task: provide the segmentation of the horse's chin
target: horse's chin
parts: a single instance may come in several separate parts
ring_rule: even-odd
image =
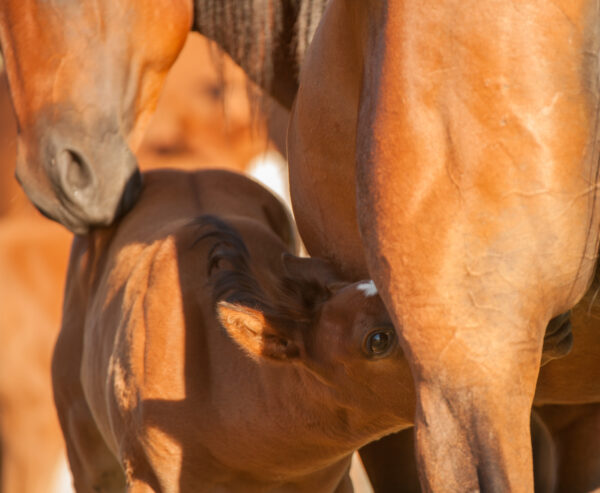
[[[84,235],[88,234],[91,228],[90,224],[76,217],[65,207],[53,207],[48,209],[34,202],[32,203],[38,211],[46,218],[59,223],[67,228],[71,232],[76,235]]]
[[[107,227],[126,214],[134,206],[141,191],[142,183],[140,173],[136,171],[130,178],[126,184],[119,200],[111,204],[100,203],[91,205],[85,210],[66,200],[58,194],[57,200],[48,201],[42,196],[24,187],[26,193],[33,204],[40,213],[47,218],[63,225],[71,232],[76,235],[87,235],[92,228]]]

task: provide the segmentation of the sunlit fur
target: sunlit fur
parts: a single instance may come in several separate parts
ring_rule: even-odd
[[[249,178],[219,170],[190,173],[163,171],[145,174],[145,188],[136,207],[114,226],[75,239],[68,273],[62,327],[53,358],[53,382],[56,402],[77,491],[126,489],[133,493],[157,491],[243,491],[352,492],[348,471],[353,450],[384,434],[411,426],[415,399],[410,371],[395,338],[391,337],[385,354],[373,358],[364,342],[374,330],[391,330],[390,320],[379,296],[365,298],[354,284],[342,280],[325,260],[293,256],[289,218],[277,199]]]

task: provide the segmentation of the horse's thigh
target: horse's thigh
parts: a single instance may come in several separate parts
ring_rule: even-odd
[[[588,404],[586,405],[556,405],[539,407],[538,410],[552,434],[555,443],[558,466],[557,481],[557,492],[574,493],[594,491],[600,487],[600,404]]]
[[[78,493],[119,493],[125,491],[125,477],[120,465],[105,443],[97,427],[84,395],[80,380],[81,354],[81,335],[78,326],[73,330],[69,327],[63,327],[56,344],[52,365],[52,377],[56,407],[64,437],[75,488]]]
[[[367,472],[375,493],[420,493],[421,491],[415,457],[414,432],[413,427],[400,432],[392,434],[369,444],[359,450],[360,457]]]

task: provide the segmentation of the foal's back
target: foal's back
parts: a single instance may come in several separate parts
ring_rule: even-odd
[[[257,221],[270,229],[292,248],[295,248],[295,235],[288,213],[278,200],[261,186],[241,174],[216,169],[191,172],[172,170],[158,170],[145,173],[143,191],[138,204],[115,228],[94,232],[90,237],[96,239],[111,236],[113,244],[120,246],[129,243],[151,242],[167,236],[180,228],[182,223],[188,222],[201,215],[212,214],[224,217],[228,216]]]

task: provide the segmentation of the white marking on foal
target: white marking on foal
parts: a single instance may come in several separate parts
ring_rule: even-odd
[[[356,286],[357,290],[362,291],[365,297],[371,297],[377,295],[378,293],[377,287],[375,285],[373,280],[368,280],[370,281],[363,282],[359,284]]]

